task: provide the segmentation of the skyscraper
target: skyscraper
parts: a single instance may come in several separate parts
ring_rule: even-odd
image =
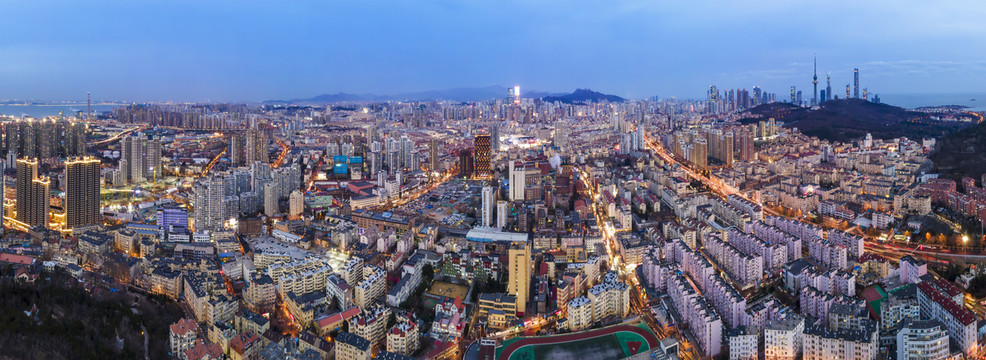
[[[857,99],[860,98],[859,89],[859,72],[858,68],[854,68],[854,79],[853,86],[854,84],[853,91],[853,97]]]
[[[125,178],[133,183],[139,183],[143,182],[146,171],[145,161],[146,159],[146,139],[142,136],[127,136],[122,139],[122,145],[121,158],[126,160],[127,170],[121,167],[120,171],[125,173]]]
[[[232,165],[236,166],[245,164],[244,149],[244,137],[237,134],[233,134],[230,138],[229,148],[228,150]]]
[[[267,137],[263,132],[253,129],[247,131],[245,134],[245,146],[246,144],[245,154],[246,162],[250,164],[254,163],[256,161],[260,161],[264,163],[269,163],[269,142]]]
[[[473,151],[470,147],[465,149],[462,149],[459,153],[459,174],[464,177],[472,177],[474,170],[474,160]]]
[[[818,98],[818,88],[817,65],[817,57],[813,59],[813,97],[811,101],[811,105],[814,106],[819,103]]]
[[[833,95],[831,85],[831,79],[830,72],[829,72],[826,77],[826,84],[825,95],[822,96],[824,101],[832,100],[831,99]]]
[[[490,134],[475,135],[475,168],[476,176],[481,177],[489,177],[492,175],[491,140]]]
[[[529,289],[531,261],[531,252],[527,242],[513,242],[508,249],[509,268],[508,277],[507,292],[516,296],[518,318],[525,312]]]
[[[438,141],[435,139],[430,139],[429,142],[429,170],[432,172],[438,172]]]
[[[16,202],[15,206],[17,219],[29,226],[39,226],[48,227],[49,211],[49,192],[50,182],[47,177],[42,177],[38,175],[38,163],[37,159],[18,159],[17,166]]]
[[[493,195],[493,190],[492,186],[487,185],[482,188],[482,207],[481,211],[482,221],[482,227],[489,227],[493,225],[493,206],[494,202]]]
[[[851,95],[850,90],[850,84],[847,84],[846,87],[846,99],[849,99]]]
[[[81,158],[70,158],[65,163],[65,205],[66,227],[72,229],[99,224],[101,219],[100,210],[100,160],[92,157],[83,157]]]
[[[796,93],[796,88],[795,86],[791,86],[790,91],[790,102],[793,104],[797,104]]]

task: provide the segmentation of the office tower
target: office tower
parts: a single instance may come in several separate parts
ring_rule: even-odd
[[[496,225],[497,229],[501,230],[505,230],[506,226],[508,211],[508,202],[500,199],[497,203],[497,221]]]
[[[813,88],[813,97],[811,101],[811,105],[814,106],[819,104],[818,84],[817,69],[817,56],[813,60],[813,82],[812,80]]]
[[[760,105],[761,103],[762,90],[757,86],[756,85],[753,89],[754,95],[752,101],[753,103],[749,106],[754,107]]]
[[[493,214],[493,190],[492,186],[486,186],[482,187],[482,227],[488,227],[492,226]]]
[[[432,172],[438,172],[438,141],[435,139],[430,139],[429,142],[429,170]]]
[[[525,201],[526,177],[526,172],[523,164],[518,165],[512,161],[508,164],[509,166],[508,172],[509,178],[509,200],[517,202],[518,201]]]
[[[157,225],[159,225],[166,229],[174,227],[188,228],[188,212],[185,208],[174,206],[167,206],[158,208],[157,217]]]
[[[824,89],[820,91],[820,99],[819,105],[827,100],[828,93],[827,93],[825,89]]]
[[[520,87],[515,85],[513,88],[513,101],[515,105],[519,105],[521,102]]]
[[[70,229],[95,225],[101,223],[100,202],[100,161],[94,157],[69,158],[65,163],[65,209],[66,227]]]
[[[474,162],[473,151],[470,147],[465,149],[462,149],[459,153],[459,174],[464,177],[471,177],[474,172]]]
[[[91,94],[87,92],[87,120],[90,120],[90,122],[92,118],[91,101]]]
[[[230,138],[229,148],[228,150],[232,165],[237,166],[245,164],[244,149],[244,137],[237,134],[233,134]]]
[[[862,94],[862,98],[864,101],[868,100],[868,92],[867,88],[864,88]]]
[[[476,176],[486,178],[492,176],[491,139],[489,134],[475,135],[475,168]]]
[[[797,102],[795,103],[799,106],[801,106],[803,103],[802,91],[798,90],[796,94]]]
[[[824,101],[826,101],[830,100],[833,95],[833,94],[831,86],[831,77],[830,72],[828,72],[826,78],[826,85],[825,94],[823,97]]]
[[[853,97],[857,99],[860,97],[859,90],[859,72],[858,68],[854,68],[853,92]]]
[[[850,90],[850,84],[847,84],[846,87],[846,99],[849,99],[851,95]]]
[[[507,292],[516,296],[518,317],[525,313],[528,297],[530,276],[531,260],[531,253],[530,248],[526,242],[515,242],[510,245],[508,252],[509,270],[508,277]]]
[[[797,104],[796,99],[796,88],[795,86],[791,86],[790,91],[790,102],[793,104]]]

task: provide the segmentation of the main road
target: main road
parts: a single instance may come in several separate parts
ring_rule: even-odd
[[[928,260],[949,263],[949,259],[955,260],[959,259],[970,261],[986,261],[986,253],[964,252],[946,250],[926,249],[919,249],[917,244],[912,248],[888,245],[869,237],[864,237],[864,244],[867,251],[890,257],[893,261],[907,254],[923,257]],[[664,148],[648,135],[644,135],[644,139],[646,144],[656,155],[668,164],[679,164],[684,172],[691,178],[702,183],[720,197],[725,197],[729,195],[735,195],[752,202],[761,204],[749,198],[733,187],[721,182],[713,181],[706,176],[693,169],[687,164],[676,161],[673,156],[669,155]],[[796,220],[803,221],[802,219],[786,217],[766,206],[762,206],[764,213]]]

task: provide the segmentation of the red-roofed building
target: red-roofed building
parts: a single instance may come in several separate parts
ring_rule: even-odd
[[[189,349],[195,346],[197,337],[198,325],[194,319],[182,318],[177,323],[170,325],[170,333],[169,342],[172,355],[173,354],[183,354]]]
[[[316,320],[315,322],[319,330],[319,335],[324,336],[336,329],[341,327],[343,323],[360,314],[361,310],[358,306],[354,306],[348,309],[338,312]]]
[[[926,282],[918,283],[918,298],[922,316],[937,320],[946,325],[950,336],[958,347],[966,354],[970,354],[976,351],[978,346],[977,341],[977,320],[975,314],[957,303],[936,286],[938,282]]]
[[[35,265],[36,259],[29,256],[12,254],[4,253],[0,253],[0,263],[4,263],[16,265],[27,266]]]
[[[261,347],[260,344],[260,339],[258,335],[248,331],[233,337],[230,341],[230,350],[229,355],[231,360],[239,360],[252,359],[259,351]]]
[[[196,345],[185,352],[185,359],[190,360],[214,360],[223,359],[223,348],[218,344],[213,344],[207,345],[203,342],[200,339]]]

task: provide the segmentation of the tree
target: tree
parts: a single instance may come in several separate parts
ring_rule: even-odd
[[[422,273],[424,278],[428,280],[430,282],[434,277],[434,269],[432,265],[430,264],[425,264],[422,269]]]

